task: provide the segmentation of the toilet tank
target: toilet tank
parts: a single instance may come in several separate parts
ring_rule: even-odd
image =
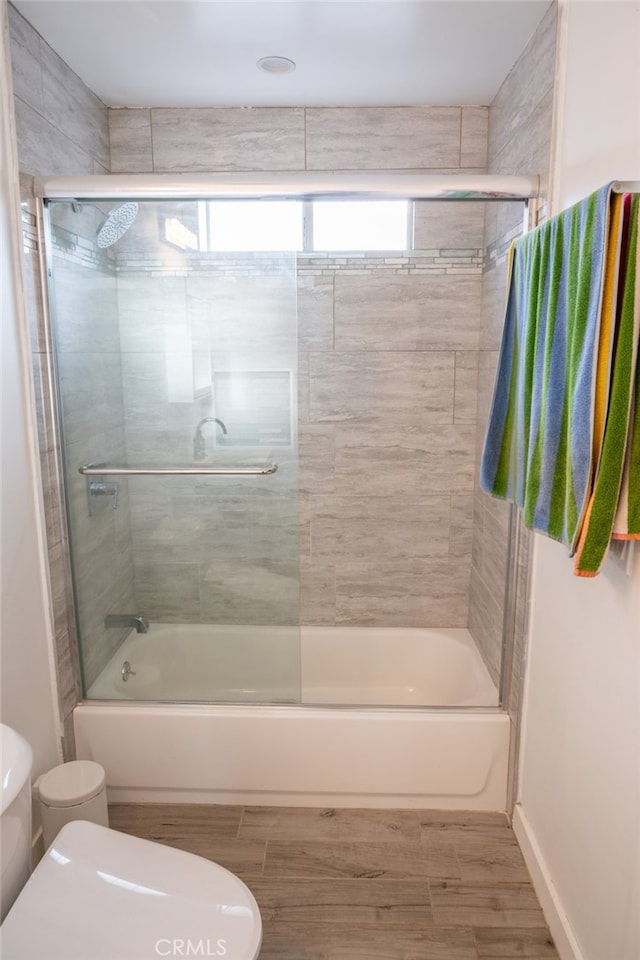
[[[0,723],[0,761],[1,765],[0,804],[0,922],[4,919],[30,875],[32,839],[31,814],[31,788],[32,750],[27,741],[8,726]]]

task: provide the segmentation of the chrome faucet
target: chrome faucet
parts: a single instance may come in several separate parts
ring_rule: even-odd
[[[202,428],[204,424],[211,422],[217,423],[225,436],[227,433],[227,429],[223,421],[218,418],[212,417],[204,417],[197,425],[193,441],[193,460],[204,460],[206,451],[204,438],[202,432]]]
[[[147,633],[149,630],[149,621],[143,613],[137,614],[111,614],[106,616],[104,622],[105,628],[116,628],[133,627],[139,633]]]

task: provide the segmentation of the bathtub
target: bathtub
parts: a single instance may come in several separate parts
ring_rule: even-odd
[[[302,703],[321,705],[422,706],[497,706],[497,691],[467,629],[363,628],[306,627],[296,628],[152,623],[148,634],[131,633],[88,691],[88,699],[166,701]],[[123,679],[123,663],[128,662],[133,672]]]
[[[302,628],[298,659],[290,654],[298,648],[297,634],[272,628],[153,624],[147,635],[130,635],[89,690],[90,697],[74,710],[74,724],[78,759],[95,759],[105,767],[111,801],[224,803],[311,806],[390,807],[495,810],[505,809],[510,718],[498,708],[496,691],[467,631],[365,628]],[[135,675],[122,679],[123,662],[128,660]],[[168,698],[206,701],[159,703]]]

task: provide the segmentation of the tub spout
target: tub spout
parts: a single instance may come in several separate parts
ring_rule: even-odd
[[[225,436],[228,432],[226,426],[223,421],[218,418],[212,417],[204,417],[197,425],[193,441],[193,456],[194,460],[201,460],[205,458],[205,443],[202,428],[206,423],[217,423]]]
[[[149,630],[149,621],[143,613],[137,614],[111,614],[106,616],[104,622],[105,628],[116,628],[133,627],[139,633],[147,633]]]

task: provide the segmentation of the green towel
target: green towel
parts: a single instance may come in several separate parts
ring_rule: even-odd
[[[575,572],[578,576],[591,577],[598,573],[612,537],[620,539],[640,539],[640,368],[638,364],[638,343],[640,335],[640,264],[638,244],[640,208],[640,195],[625,197],[624,233],[620,259],[620,280],[615,342],[611,368],[611,385],[602,450],[593,490],[576,554]]]
[[[591,493],[599,447],[596,441],[595,399],[606,267],[609,250],[619,239],[611,236],[611,185],[606,186],[514,242],[511,254],[508,298],[498,373],[481,466],[480,486],[492,495],[512,500],[522,508],[526,525],[566,544],[572,554],[575,550]]]

